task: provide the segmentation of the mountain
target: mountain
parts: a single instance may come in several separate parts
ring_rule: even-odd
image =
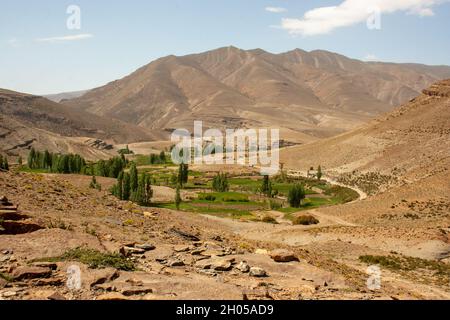
[[[450,187],[448,183],[450,175],[450,80],[443,80],[424,90],[422,94],[394,111],[375,120],[365,126],[341,135],[306,145],[293,147],[282,150],[281,158],[286,167],[301,170],[306,170],[311,166],[321,165],[329,174],[341,177],[342,181],[362,186],[368,193],[386,190],[389,185],[420,185],[424,180],[436,179],[432,189],[444,188],[448,194]]]
[[[91,145],[101,149],[109,143],[122,143],[138,141],[147,141],[156,138],[142,128],[116,120],[105,118],[80,110],[74,110],[66,106],[51,101],[42,97],[36,96],[0,89],[0,141],[1,151],[11,155],[21,154],[33,146],[43,149],[44,147],[52,151],[65,152],[86,148]],[[95,143],[96,139],[101,139],[107,141]]]
[[[82,91],[77,91],[60,93],[56,94],[46,95],[44,97],[54,102],[58,102],[58,103],[64,100],[72,99],[80,97],[88,92],[90,90],[80,90]]]
[[[341,55],[325,51],[308,52],[297,49],[286,53],[274,54],[259,49],[245,51],[232,46],[203,53],[179,57],[171,56],[159,59],[143,67],[126,77],[90,91],[83,96],[63,102],[69,106],[103,116],[107,116],[159,132],[168,131],[173,128],[192,127],[193,120],[203,120],[208,127],[280,127],[283,139],[299,142],[308,142],[338,134],[360,125],[377,115],[391,110],[396,106],[413,98],[434,82],[450,76],[450,66],[429,66],[414,64],[400,64],[358,61]]]

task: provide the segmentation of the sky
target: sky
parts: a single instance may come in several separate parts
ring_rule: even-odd
[[[41,95],[94,88],[123,77],[158,58],[173,54],[180,55],[201,52],[232,45],[244,49],[260,48],[273,53],[285,52],[297,48],[309,51],[319,49],[336,52],[355,59],[397,62],[412,62],[436,65],[450,65],[450,0],[266,0],[114,0],[42,0],[38,1],[20,0],[0,0],[0,88]]]

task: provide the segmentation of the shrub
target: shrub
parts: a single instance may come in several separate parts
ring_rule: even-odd
[[[199,200],[214,201],[216,200],[216,196],[215,196],[211,194],[200,194],[199,196]]]
[[[277,220],[273,217],[269,215],[265,215],[261,220],[262,222],[274,224],[278,224]]]
[[[282,208],[282,204],[277,201],[271,200],[269,200],[268,204],[269,210],[277,210]]]
[[[303,215],[294,218],[293,223],[295,225],[314,225],[319,223],[319,220],[314,217],[310,215]]]
[[[230,189],[229,188],[228,178],[226,174],[218,173],[216,177],[213,178],[213,180],[212,187],[214,191],[219,192],[226,192]]]
[[[291,207],[295,208],[299,208],[301,205],[302,200],[305,199],[306,193],[303,185],[298,184],[294,184],[296,185],[292,186],[290,190],[289,189],[288,201]]]
[[[40,261],[58,262],[59,261],[75,261],[86,264],[91,268],[95,269],[111,267],[117,269],[127,271],[134,271],[135,269],[134,263],[128,260],[120,254],[116,253],[104,253],[93,249],[85,248],[75,248],[67,251],[61,256],[52,258],[44,259],[40,259]]]

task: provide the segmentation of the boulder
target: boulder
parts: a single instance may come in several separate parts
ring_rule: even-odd
[[[243,261],[242,261],[236,266],[236,270],[237,269],[242,272],[245,273],[249,272],[250,271],[250,267],[247,262]]]
[[[282,249],[278,249],[271,252],[270,256],[275,262],[286,263],[286,262],[299,261],[299,260],[295,254],[296,253],[290,252],[292,251]]]
[[[215,258],[201,260],[196,262],[195,266],[198,268],[203,269],[209,269],[217,271],[229,271],[232,267],[232,259],[227,259],[215,257]]]
[[[154,245],[150,244],[139,244],[135,245],[135,248],[140,249],[147,251],[150,251],[155,249],[156,247]]]
[[[177,252],[186,252],[190,250],[190,246],[186,245],[178,245],[174,247],[174,251]]]
[[[15,281],[18,281],[30,279],[45,278],[49,277],[53,271],[49,268],[37,267],[19,267],[12,272],[12,276]]]
[[[58,301],[62,301],[66,300],[65,296],[64,296],[61,294],[57,292],[55,292],[53,293],[46,298],[49,300]]]
[[[123,247],[119,249],[121,250],[119,251],[123,256],[128,257],[135,254],[143,254],[147,251],[143,249],[126,246]]]
[[[119,271],[113,268],[104,268],[106,269],[96,270],[94,278],[90,283],[91,288],[97,285],[106,283],[107,282],[112,281],[118,278],[120,274]]]
[[[128,296],[141,295],[151,293],[153,292],[153,289],[147,286],[137,286],[139,287],[129,286],[131,287],[126,287],[122,288],[121,292],[124,296]]]
[[[35,262],[31,264],[32,266],[37,267],[48,268],[52,270],[57,270],[57,264],[52,262]]]
[[[253,277],[265,277],[267,276],[267,272],[263,269],[259,267],[251,267],[249,271],[249,275]]]
[[[180,267],[185,265],[186,264],[182,261],[178,259],[169,259],[167,262],[167,266],[172,267]]]

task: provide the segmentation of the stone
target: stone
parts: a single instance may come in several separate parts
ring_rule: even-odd
[[[282,249],[278,249],[271,252],[270,256],[275,262],[286,263],[286,262],[299,261],[299,260],[296,255],[292,252],[288,250]]]
[[[167,261],[167,266],[172,267],[180,267],[185,265],[186,264],[182,261],[177,259],[171,259]]]
[[[250,267],[247,262],[243,261],[242,261],[236,266],[236,270],[237,269],[243,273],[246,273],[250,271]]]
[[[11,298],[16,296],[17,294],[17,292],[15,291],[4,291],[6,292],[2,292],[1,295],[2,297],[7,298]]]
[[[209,250],[208,248],[208,250],[201,252],[200,255],[208,257],[220,256],[224,256],[225,254],[223,250],[215,250],[213,249]]]
[[[142,286],[136,287],[130,286],[132,287],[126,287],[122,288],[121,292],[124,296],[128,296],[141,295],[151,293],[153,292],[153,289],[147,286]]]
[[[97,297],[96,300],[103,301],[118,301],[129,300],[127,297],[120,293],[114,292],[109,293],[103,294]]]
[[[174,247],[174,251],[177,252],[186,252],[190,250],[190,246],[186,245],[178,245]]]
[[[19,281],[23,280],[41,278],[46,278],[50,276],[52,272],[52,270],[48,268],[38,267],[19,267],[12,272],[12,277],[13,277],[15,281]]]
[[[57,292],[54,292],[54,293],[48,296],[47,299],[49,300],[58,301],[62,301],[66,300],[65,296],[64,296],[61,294]]]
[[[232,267],[232,259],[214,258],[210,258],[212,259],[207,259],[201,260],[196,262],[195,266],[198,268],[203,269],[209,269],[217,271],[229,271]]]
[[[121,248],[120,249],[119,251],[123,256],[128,257],[132,255],[139,254],[144,254],[146,251],[143,249],[126,246],[125,246]]]
[[[267,275],[266,271],[263,269],[259,267],[251,267],[249,271],[249,275],[253,277],[266,277]]]
[[[194,250],[190,253],[193,255],[200,255],[205,251],[207,250],[203,248],[201,248],[199,249]]]
[[[104,268],[106,269],[96,270],[95,277],[91,282],[90,285],[91,288],[97,285],[106,283],[107,282],[112,281],[118,278],[120,275],[119,271],[113,268]]]
[[[56,263],[48,262],[35,262],[31,264],[32,266],[37,267],[48,268],[52,270],[57,270],[57,265]]]
[[[36,279],[33,281],[33,285],[38,286],[59,286],[63,285],[65,281],[64,280],[63,278],[46,278],[42,279]]]
[[[154,245],[150,244],[139,244],[135,245],[135,248],[141,249],[146,251],[150,251],[155,249],[156,247]]]

